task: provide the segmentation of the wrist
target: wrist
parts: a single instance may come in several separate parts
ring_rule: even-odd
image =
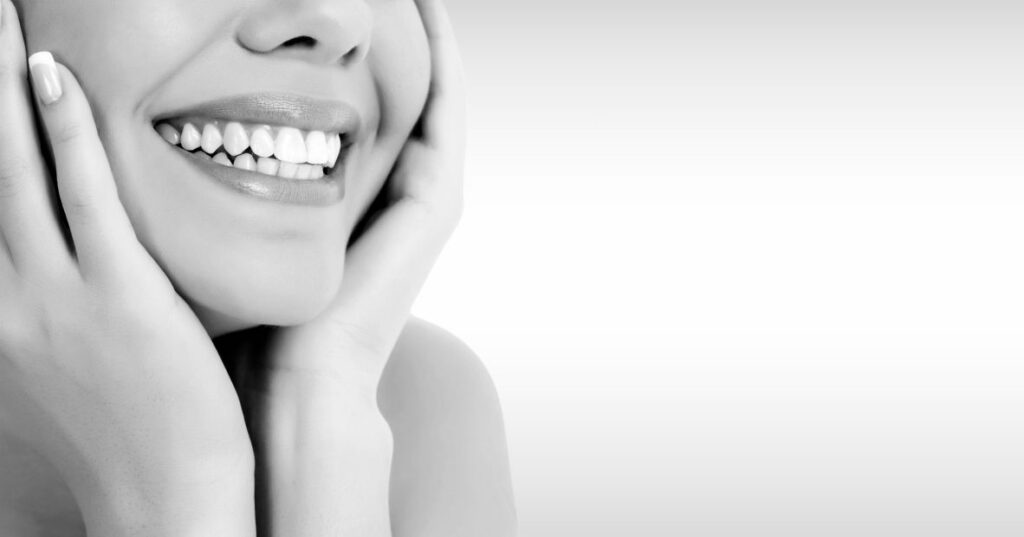
[[[373,360],[348,356],[329,359],[312,359],[305,355],[302,359],[277,360],[269,373],[268,380],[269,393],[273,394],[273,399],[279,403],[294,407],[297,412],[305,413],[314,412],[336,413],[337,408],[356,409],[368,412],[377,410],[377,392],[381,376],[380,368],[373,365]]]
[[[120,471],[105,473],[84,490],[80,487],[71,487],[85,521],[88,534],[106,537],[184,537],[214,535],[226,537],[255,537],[254,486],[254,460],[251,448],[186,464],[172,465],[158,471],[138,466],[124,465]]]
[[[263,483],[275,501],[270,502],[268,514],[276,531],[286,535],[390,535],[388,501],[393,442],[391,430],[376,404],[376,382],[355,381],[349,376],[323,375],[312,371],[294,372],[275,377],[262,431],[257,440],[262,469],[266,472]]]

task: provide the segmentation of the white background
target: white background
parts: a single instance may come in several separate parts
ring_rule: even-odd
[[[778,2],[450,0],[472,94],[466,214],[413,311],[462,337],[487,363],[503,401],[523,536],[862,535],[1024,536],[1024,7],[1010,2]]]

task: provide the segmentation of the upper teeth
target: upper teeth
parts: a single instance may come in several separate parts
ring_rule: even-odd
[[[167,142],[189,151],[199,149],[212,156],[224,155],[214,160],[220,163],[271,175],[292,176],[291,170],[297,170],[296,178],[319,178],[323,173],[323,168],[333,168],[337,162],[341,149],[340,134],[320,131],[302,131],[293,127],[274,127],[266,125],[244,125],[238,122],[229,122],[221,128],[221,122],[215,120],[206,122],[186,122],[180,131],[169,123],[164,122],[157,125],[156,129]],[[270,159],[298,166],[269,165]],[[252,162],[267,160],[268,164],[264,166],[254,166]],[[234,158],[234,164],[228,157]]]

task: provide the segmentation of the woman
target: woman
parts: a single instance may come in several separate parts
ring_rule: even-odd
[[[511,535],[515,520],[500,412],[490,379],[470,351],[451,335],[408,315],[413,300],[462,212],[463,123],[460,64],[448,19],[438,0],[78,0],[0,0],[0,117],[4,131],[0,154],[0,535],[180,536],[327,535]]]

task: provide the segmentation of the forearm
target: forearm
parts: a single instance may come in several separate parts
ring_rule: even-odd
[[[326,535],[357,535],[361,537],[387,537],[391,536],[388,503],[389,480],[393,446],[391,432],[376,404],[376,386],[303,372],[275,375],[274,397],[260,444],[266,491],[270,498],[268,505],[269,522],[275,536],[302,537],[318,537]]]
[[[79,504],[89,537],[252,537],[256,537],[254,490],[255,473],[252,452],[248,451],[186,467],[166,468],[166,475],[145,477],[137,468],[122,467],[88,483],[72,483],[72,491]]]

